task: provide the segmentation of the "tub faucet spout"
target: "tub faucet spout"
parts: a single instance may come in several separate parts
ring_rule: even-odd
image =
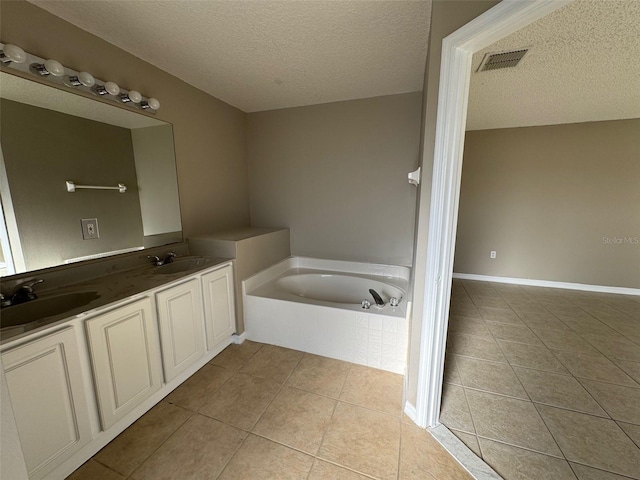
[[[383,306],[386,304],[385,303],[379,294],[373,289],[369,289],[369,292],[372,296],[377,306]]]

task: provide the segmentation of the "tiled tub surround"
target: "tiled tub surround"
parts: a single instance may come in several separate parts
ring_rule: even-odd
[[[607,480],[640,479],[640,297],[553,289],[461,280],[454,280],[450,315],[441,421],[486,462],[507,480],[524,479],[552,479]]]
[[[402,376],[367,367],[274,346],[247,341],[242,344],[230,346],[107,446],[71,476],[68,480],[158,480],[162,479],[257,480],[372,480],[471,480],[471,476],[448,454],[428,432],[417,427],[401,413],[403,380]]]
[[[379,292],[385,301],[397,292],[408,292],[409,269],[405,267],[325,260],[300,257],[290,257],[243,282],[243,295],[246,335],[249,340],[278,345],[332,358],[377,368],[396,373],[405,374],[408,337],[408,314],[410,304],[405,293],[398,307],[391,307],[388,303],[382,308],[377,308],[368,292],[368,288],[377,289],[379,284],[384,291]],[[353,279],[345,294],[354,298],[354,303],[314,299],[314,291],[306,292],[304,296],[292,294],[279,286],[278,281],[282,279],[295,281],[297,275],[320,274],[326,278]],[[370,298],[372,305],[368,311],[361,308],[360,300]],[[366,281],[359,286],[355,285],[362,279]]]

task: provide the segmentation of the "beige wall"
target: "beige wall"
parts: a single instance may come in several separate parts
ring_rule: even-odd
[[[38,107],[1,99],[0,136],[5,166],[17,225],[27,270],[40,269],[62,264],[67,260],[107,252],[139,247],[143,244],[143,232],[132,141],[130,130]],[[116,185],[122,182],[129,188],[124,195],[111,191],[81,190],[71,194],[66,191],[65,183],[69,179],[81,185]],[[97,217],[100,237],[96,239],[82,240],[81,219]]]
[[[472,131],[466,134],[454,272],[623,287],[640,288],[640,119],[550,126]],[[497,259],[490,259],[490,250],[497,251]],[[629,242],[614,239],[630,238]]]
[[[417,168],[419,141],[421,93],[405,94],[248,114],[247,135],[251,198],[251,223],[256,226],[290,227],[292,254],[331,259],[409,265],[412,261],[416,188],[407,182],[407,173]]]
[[[410,331],[410,347],[406,380],[406,401],[415,406],[417,392],[418,366],[420,355],[420,340],[422,328],[432,328],[430,324],[422,326],[421,321],[424,304],[424,282],[426,267],[429,213],[431,189],[431,174],[433,166],[433,155],[434,151],[442,40],[447,36],[495,5],[499,1],[469,0],[433,0],[427,67],[425,73],[422,121],[421,153],[422,179],[419,193],[417,218],[419,219],[415,240],[415,255],[412,273],[415,278],[413,285],[413,310]]]
[[[54,58],[70,68],[89,71],[102,80],[112,80],[124,88],[140,90],[144,95],[158,98],[162,103],[157,118],[173,124],[174,131],[183,228],[185,236],[249,225],[249,217],[247,167],[245,159],[245,113],[191,86],[171,75],[25,1],[0,1],[0,29],[2,42],[17,44],[27,51],[44,58]]]

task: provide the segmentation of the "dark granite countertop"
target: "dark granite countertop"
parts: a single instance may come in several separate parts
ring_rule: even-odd
[[[159,268],[148,264],[63,286],[39,294],[39,300],[32,300],[36,302],[58,296],[82,292],[95,292],[99,297],[82,306],[77,307],[59,314],[45,317],[24,325],[0,329],[0,345],[58,326],[74,318],[91,315],[107,309],[112,304],[151,290],[177,283],[182,279],[212,267],[223,265],[232,260],[227,258],[210,258],[204,262],[188,270],[174,273],[155,273],[154,269]],[[0,315],[10,309],[20,308],[21,304],[2,308]],[[188,260],[188,257],[181,257],[180,260]]]

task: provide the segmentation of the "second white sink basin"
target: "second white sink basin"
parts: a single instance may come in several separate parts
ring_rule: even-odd
[[[210,261],[207,257],[183,257],[175,259],[172,263],[170,263],[153,268],[153,273],[158,274],[171,274],[185,272],[201,266]]]

